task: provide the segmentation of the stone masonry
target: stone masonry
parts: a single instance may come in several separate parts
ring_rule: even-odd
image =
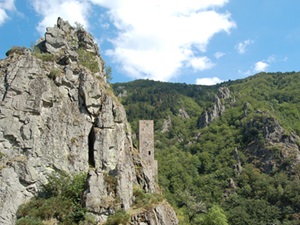
[[[139,123],[139,149],[142,160],[144,161],[147,167],[151,168],[152,173],[152,177],[155,178],[157,175],[157,168],[158,170],[157,162],[154,158],[154,125],[153,120],[140,120]]]

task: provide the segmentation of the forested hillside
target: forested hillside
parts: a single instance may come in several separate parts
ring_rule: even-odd
[[[128,119],[131,124],[133,133],[138,131],[137,125],[139,119],[150,119],[155,121],[155,149],[159,167],[159,175],[158,179],[164,194],[177,210],[178,217],[182,224],[225,224],[238,225],[249,224],[253,225],[278,224],[291,225],[300,224],[300,124],[300,73],[263,73],[241,80],[227,82],[214,86],[204,86],[158,82],[146,80],[139,80],[127,83],[118,83],[113,85],[115,93],[120,99],[126,109]]]

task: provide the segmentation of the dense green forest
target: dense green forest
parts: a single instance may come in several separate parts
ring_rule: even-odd
[[[205,86],[158,82],[147,80],[139,80],[127,83],[119,83],[113,84],[113,89],[125,107],[128,119],[135,134],[138,130],[138,119],[150,119],[155,121],[155,149],[159,167],[158,181],[170,203],[175,207],[181,224],[206,224],[257,225],[276,224],[293,225],[300,224],[300,137],[300,73],[290,73],[261,73],[242,80],[225,82],[214,86]],[[205,113],[215,115],[211,122],[202,124]],[[225,98],[219,93],[222,88],[230,91],[230,95]],[[222,110],[217,115],[212,112],[221,106]],[[138,146],[137,139],[134,144]]]

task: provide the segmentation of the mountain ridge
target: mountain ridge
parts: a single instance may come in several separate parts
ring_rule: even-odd
[[[120,84],[113,84],[114,91],[124,105],[128,115],[128,119],[134,129],[136,125],[136,118],[142,117],[155,120],[156,150],[156,157],[159,163],[159,182],[172,205],[177,208],[177,213],[182,224],[203,224],[215,204],[221,207],[228,220],[228,224],[298,224],[299,209],[297,189],[299,182],[299,133],[299,122],[300,114],[299,102],[300,72],[279,73],[261,73],[244,79],[226,82],[213,86],[208,86],[167,83],[143,80]],[[228,89],[226,98],[220,98],[220,89]],[[263,209],[255,205],[264,205]],[[214,115],[214,120],[207,119]],[[183,117],[182,111],[186,112]]]

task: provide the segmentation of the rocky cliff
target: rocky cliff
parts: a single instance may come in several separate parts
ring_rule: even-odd
[[[149,168],[145,167],[142,159],[132,145],[130,126],[127,121],[125,110],[115,97],[106,79],[104,63],[99,54],[97,46],[94,42],[92,36],[81,28],[75,29],[66,22],[59,18],[56,26],[47,29],[45,37],[39,41],[33,50],[16,47],[7,52],[7,58],[0,61],[0,210],[0,224],[14,224],[18,207],[29,200],[38,193],[42,185],[47,183],[48,176],[54,172],[63,171],[71,175],[82,172],[87,172],[87,186],[82,200],[87,209],[99,223],[105,222],[108,216],[115,213],[119,209],[130,210],[135,198],[133,191],[133,186],[139,186],[146,192],[154,193],[158,191],[155,181],[150,175]],[[170,206],[163,201],[146,210],[136,210],[131,215],[130,224],[177,224],[176,215]],[[115,199],[114,204],[109,204],[109,199]],[[114,179],[113,184],[108,181]]]
[[[293,168],[297,167],[300,161],[300,148],[299,150],[300,137],[293,132],[289,132],[282,127],[277,120],[273,117],[269,111],[256,110],[244,125],[243,130],[243,136],[246,143],[247,143],[244,150],[249,156],[248,160],[252,162],[256,167],[260,168],[260,170],[266,173],[270,173],[276,168],[282,168],[287,167],[286,161],[289,161],[288,166],[290,171],[293,171]],[[251,109],[251,105],[247,102],[244,107],[244,114],[248,114]]]
[[[227,87],[221,87],[218,89],[218,93],[215,97],[213,106],[208,110],[205,111],[200,117],[198,122],[199,128],[203,128],[207,126],[222,115],[225,111],[225,106],[224,101],[225,101],[231,98],[230,91]]]

